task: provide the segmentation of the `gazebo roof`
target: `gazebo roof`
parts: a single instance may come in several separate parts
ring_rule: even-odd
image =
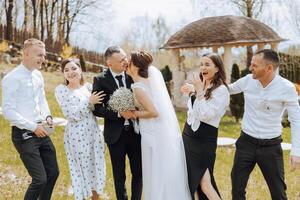
[[[285,40],[276,34],[277,33],[268,26],[261,22],[257,20],[242,16],[233,16],[229,15],[227,16],[207,17],[191,23],[187,25],[170,37],[166,44],[163,45],[162,49],[169,49],[207,47],[211,47],[215,46],[218,47],[226,45],[241,46],[247,46],[254,45],[260,43],[270,43],[274,42],[277,43]]]

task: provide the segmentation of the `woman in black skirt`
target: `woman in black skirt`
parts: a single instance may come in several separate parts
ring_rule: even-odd
[[[209,54],[203,56],[200,61],[200,74],[194,75],[193,80],[189,83],[184,84],[181,88],[182,93],[189,95],[187,119],[183,132],[183,138],[185,149],[188,173],[190,191],[193,198],[197,197],[201,200],[204,199],[217,200],[221,199],[220,194],[218,190],[214,179],[213,172],[216,155],[218,128],[220,121],[226,110],[229,104],[229,94],[227,89],[225,72],[222,60],[220,56],[216,54]]]

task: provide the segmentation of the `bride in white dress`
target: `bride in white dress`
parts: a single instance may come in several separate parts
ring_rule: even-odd
[[[131,85],[135,99],[136,105],[140,110],[134,112],[135,116],[139,119],[139,126],[142,139],[142,160],[143,182],[144,200],[191,200],[188,184],[186,165],[183,143],[179,126],[175,112],[170,99],[162,76],[159,70],[150,65],[152,62],[152,56],[148,53],[144,51],[131,53],[130,63],[127,72],[133,79],[135,83]]]

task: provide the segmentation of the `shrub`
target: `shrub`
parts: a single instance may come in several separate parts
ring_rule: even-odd
[[[235,118],[236,122],[237,122],[243,117],[244,109],[244,98],[243,93],[238,93],[240,94],[231,95],[230,100],[230,107],[231,113]],[[240,78],[240,74],[239,67],[237,64],[233,64],[232,69],[231,79],[231,83],[235,82],[236,81]]]
[[[171,98],[171,85],[172,77],[172,73],[168,65],[166,65],[162,70],[161,68],[161,72],[163,76],[168,92]]]

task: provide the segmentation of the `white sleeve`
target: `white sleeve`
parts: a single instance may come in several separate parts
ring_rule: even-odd
[[[8,75],[10,77],[5,77],[2,81],[2,107],[4,117],[17,127],[21,129],[26,129],[31,131],[35,131],[37,124],[34,122],[27,119],[20,114],[17,109],[17,100],[16,102],[17,96],[17,91],[19,87],[20,82],[19,84],[18,80]]]
[[[212,94],[211,99],[207,100],[200,100],[196,99],[193,106],[192,110],[191,110],[193,115],[196,120],[201,121],[208,121],[216,117],[220,117],[220,116],[228,106],[229,104],[229,94],[227,88],[224,86],[220,86],[220,88],[217,88]],[[191,106],[191,102],[189,100],[189,107]]]
[[[292,146],[291,153],[289,154],[300,157],[300,109],[298,101],[298,95],[296,91],[295,87],[294,87],[292,88],[287,89],[287,93],[285,105],[287,109],[288,113],[288,120],[290,121],[291,125],[291,140]]]
[[[61,108],[64,115],[68,120],[75,121],[79,121],[83,119],[84,117],[88,115],[90,111],[88,107],[89,105],[88,99],[87,101],[82,100],[78,103],[74,102],[74,97],[70,96],[67,90],[63,85],[59,85],[55,90],[55,96],[57,100],[57,101]]]
[[[89,92],[92,92],[93,86],[91,83],[87,82],[86,81],[85,86]]]
[[[228,89],[230,94],[232,95],[233,94],[237,94],[243,92],[246,86],[247,82],[247,80],[253,75],[248,75],[239,79],[233,83],[228,85]]]
[[[39,87],[39,106],[41,110],[41,114],[44,120],[47,116],[51,115],[51,113],[49,109],[48,103],[45,95],[44,84],[44,80],[42,76],[42,74],[40,74],[40,80],[42,85],[40,89]]]
[[[143,89],[141,90],[146,91],[145,87],[142,83],[138,82],[136,83],[135,83],[131,85],[131,89],[134,91],[136,89]]]

